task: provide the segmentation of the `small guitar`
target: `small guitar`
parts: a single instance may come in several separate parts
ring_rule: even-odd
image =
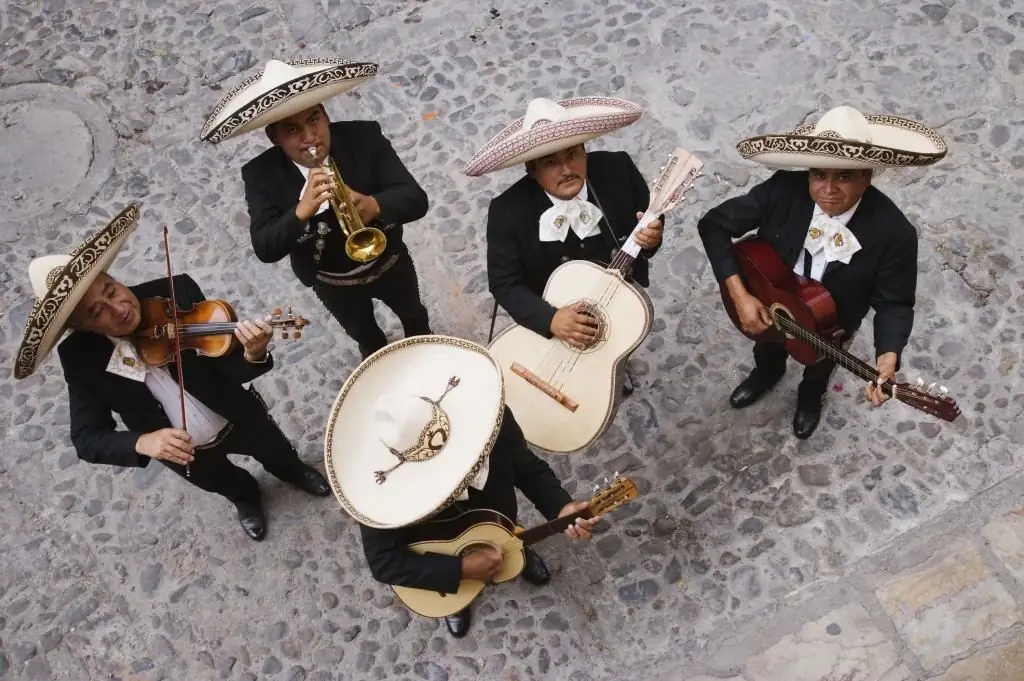
[[[641,248],[633,237],[640,230],[682,202],[686,193],[701,175],[702,161],[680,148],[675,149],[652,187],[649,207],[607,268],[585,260],[571,260],[556,268],[546,284],[542,299],[557,308],[573,305],[597,322],[597,335],[586,348],[578,349],[557,338],[547,338],[513,323],[496,336],[488,348],[503,370],[507,402],[514,412],[528,443],[552,453],[573,453],[593,443],[605,432],[615,415],[627,359],[650,333],[654,308],[645,291],[627,279]]]
[[[605,514],[626,504],[637,496],[638,491],[633,481],[616,477],[615,481],[594,496],[586,509],[526,530],[517,526],[505,516],[495,511],[480,509],[468,511],[454,518],[426,523],[411,529],[415,534],[409,549],[420,554],[432,553],[453,556],[461,556],[475,549],[490,547],[498,548],[503,554],[503,570],[491,580],[495,584],[511,580],[521,573],[525,564],[525,547],[544,539],[561,533],[579,518],[589,518]],[[391,586],[396,595],[408,608],[419,615],[435,618],[451,615],[468,606],[484,588],[485,582],[464,578],[457,593],[449,594],[407,587]]]
[[[834,300],[822,284],[796,275],[768,243],[758,238],[750,238],[733,243],[733,252],[739,264],[742,277],[748,290],[767,307],[774,325],[758,335],[744,332],[730,294],[725,287],[721,287],[722,300],[731,320],[736,328],[755,341],[782,342],[789,355],[805,366],[813,364],[823,355],[867,382],[875,381],[878,376],[876,368],[843,349],[840,344],[842,332],[838,325]],[[934,383],[922,391],[924,383],[920,378],[915,388],[908,384],[888,381],[881,386],[883,391],[905,404],[949,422],[954,421],[961,413],[955,401],[946,396],[947,391],[944,385],[937,390]]]

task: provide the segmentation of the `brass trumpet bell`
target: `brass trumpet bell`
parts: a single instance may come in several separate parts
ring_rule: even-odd
[[[347,187],[344,183],[333,159],[329,156],[320,164],[332,176],[333,190],[328,198],[329,203],[335,214],[346,238],[345,245],[346,256],[357,262],[366,263],[379,257],[387,247],[387,240],[383,231],[377,228],[364,225],[352,200]],[[316,148],[312,147],[308,150],[312,157],[316,160]]]

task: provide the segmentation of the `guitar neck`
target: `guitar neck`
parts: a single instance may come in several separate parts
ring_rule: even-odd
[[[535,527],[525,530],[516,536],[522,541],[524,546],[528,546],[532,544],[563,532],[579,518],[587,519],[592,517],[591,509],[587,508],[581,511],[562,517],[556,519]]]
[[[866,382],[871,382],[877,379],[878,375],[877,369],[838,346],[830,343],[817,334],[805,328],[790,318],[773,315],[781,330],[798,338],[815,348],[818,352],[847,370],[853,373]],[[885,392],[892,395],[894,386],[893,381],[888,381],[881,386]]]

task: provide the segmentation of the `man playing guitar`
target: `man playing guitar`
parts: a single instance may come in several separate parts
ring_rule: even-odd
[[[874,168],[932,164],[946,153],[940,138],[921,124],[892,117],[866,117],[850,107],[840,107],[827,113],[816,126],[804,126],[789,134],[754,137],[739,143],[740,152],[747,158],[777,168],[807,168],[811,170],[779,170],[744,195],[727,200],[704,215],[697,226],[716,279],[732,298],[744,332],[753,336],[769,328],[773,320],[763,303],[748,292],[731,249],[732,241],[756,229],[760,238],[770,244],[797,275],[820,281],[834,299],[844,343],[848,345],[870,308],[875,309],[874,334],[878,380],[865,386],[866,397],[877,406],[889,399],[878,386],[894,377],[913,326],[918,254],[917,231],[895,204],[872,184]],[[749,407],[780,380],[786,369],[787,353],[781,343],[755,342],[753,370],[733,392],[730,401],[733,408]],[[794,434],[802,440],[811,436],[820,422],[821,406],[836,364],[826,359],[804,368],[793,424]],[[941,153],[925,153],[917,136],[942,147]],[[888,134],[885,147],[869,142],[883,131]]]

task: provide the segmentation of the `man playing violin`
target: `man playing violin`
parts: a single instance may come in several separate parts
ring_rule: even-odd
[[[431,334],[428,314],[421,300],[415,264],[403,239],[403,225],[421,219],[428,210],[428,198],[394,150],[377,121],[331,121],[322,102],[364,82],[376,64],[342,64],[341,60],[326,59],[315,65],[295,66],[272,59],[254,88],[259,90],[230,95],[215,109],[220,115],[249,107],[253,98],[261,100],[261,93],[276,92],[271,105],[259,113],[259,123],[273,146],[245,164],[241,172],[250,222],[250,234],[254,252],[261,261],[272,264],[287,257],[298,280],[313,291],[356,344],[363,358],[387,345],[387,338],[375,319],[374,298],[383,302],[398,316],[406,336]],[[340,190],[339,183],[346,185],[355,212],[365,226],[379,231],[380,242],[366,252],[349,252],[346,230],[329,201]],[[251,125],[231,129],[224,138],[256,129]],[[332,177],[324,165],[330,158],[341,177]],[[276,93],[281,81],[289,86]],[[344,215],[344,201],[336,202]]]
[[[182,428],[181,393],[174,368],[146,366],[131,339],[142,323],[140,299],[171,297],[169,281],[165,278],[128,287],[104,272],[137,220],[137,208],[133,205],[69,256],[45,256],[30,263],[30,276],[39,302],[33,311],[18,358],[16,376],[23,379],[36,368],[65,329],[71,332],[57,347],[69,393],[71,440],[80,459],[90,463],[143,468],[155,459],[199,488],[224,496],[235,505],[244,531],[257,542],[265,537],[266,522],[256,478],[227,459],[229,453],[253,456],[271,474],[317,496],[327,496],[331,489],[322,475],[301,462],[295,449],[271,419],[257,392],[241,387],[269,371],[274,363],[267,346],[273,332],[263,320],[239,322],[234,332],[239,344],[235,350],[217,358],[183,352],[181,358],[186,428]],[[186,310],[206,299],[196,282],[185,274],[174,276],[174,292],[179,308]],[[119,415],[126,429],[119,431],[112,414]]]
[[[487,265],[489,288],[496,301],[519,324],[547,338],[556,337],[575,347],[586,347],[598,332],[597,320],[577,310],[574,304],[557,309],[543,299],[544,288],[555,269],[569,260],[580,259],[608,263],[635,228],[636,222],[649,205],[650,195],[646,181],[626,152],[586,151],[583,141],[606,134],[636,120],[627,115],[637,107],[621,100],[601,97],[601,106],[589,106],[589,98],[559,102],[539,98],[530,102],[521,126],[518,121],[499,133],[467,164],[467,174],[476,175],[524,164],[526,175],[490,202],[487,223]],[[649,260],[661,246],[663,228],[663,215],[639,232],[635,238],[642,249],[632,268],[632,279],[645,288],[649,286]],[[627,374],[624,392],[633,391]],[[582,136],[580,128],[592,131]]]
[[[865,386],[865,397],[877,406],[889,399],[880,386],[894,377],[913,327],[918,255],[917,232],[901,210],[871,182],[878,168],[935,163],[945,153],[921,153],[928,145],[907,137],[909,129],[928,130],[909,120],[897,126],[876,122],[880,117],[867,118],[850,107],[839,107],[825,114],[817,125],[797,132],[756,137],[741,142],[739,148],[748,159],[781,169],[743,195],[726,200],[703,216],[697,226],[716,279],[733,301],[744,332],[755,336],[767,330],[773,321],[765,305],[747,290],[731,248],[732,240],[757,229],[759,237],[770,244],[796,275],[821,282],[833,297],[840,327],[844,330],[843,344],[848,346],[868,312],[873,307],[877,380]],[[755,342],[753,371],[733,391],[729,402],[736,409],[753,404],[784,376],[788,354],[780,342]],[[801,439],[809,438],[817,428],[835,364],[826,358],[804,368],[793,421],[794,434]],[[887,138],[886,147],[871,143],[869,139]],[[932,132],[927,141],[942,139]]]

